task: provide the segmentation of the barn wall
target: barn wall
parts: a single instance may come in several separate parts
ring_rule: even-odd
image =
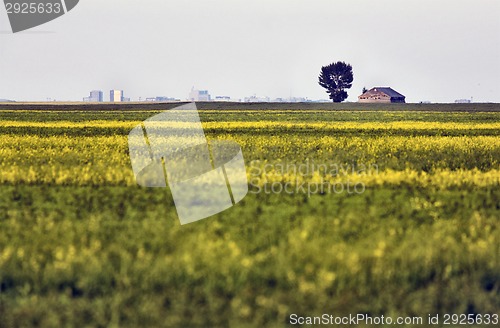
[[[358,102],[363,103],[391,103],[391,102],[390,98],[374,99],[364,99],[358,98]]]

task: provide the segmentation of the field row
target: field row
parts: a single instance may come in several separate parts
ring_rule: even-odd
[[[498,182],[498,173],[500,162],[500,139],[491,136],[471,137],[338,137],[328,136],[291,139],[286,135],[264,137],[260,136],[236,135],[226,134],[223,139],[230,139],[240,143],[246,161],[249,178],[265,178],[270,181],[283,181],[289,179],[293,181],[298,177],[303,180],[303,174],[292,171],[293,167],[316,171],[316,178],[353,178],[370,184],[411,182],[443,186],[468,184],[475,185],[493,185]],[[29,136],[3,135],[0,139],[0,182],[4,183],[98,185],[135,185],[128,152],[127,136],[69,138],[62,136]],[[442,181],[445,175],[449,176],[448,183]]]
[[[360,131],[365,130],[431,130],[435,129],[448,130],[491,130],[500,129],[500,122],[479,122],[475,123],[465,122],[431,122],[409,121],[385,122],[367,122],[349,121],[333,122],[329,121],[303,122],[292,122],[261,121],[253,121],[237,122],[229,121],[205,122],[202,124],[204,129],[215,130],[226,130],[230,131],[235,130],[259,129],[274,130],[299,130],[308,129],[317,131],[318,133],[339,130],[356,130]],[[131,129],[142,122],[140,121],[112,121],[98,120],[83,122],[60,121],[54,122],[36,122],[14,121],[4,120],[0,122],[0,127],[5,129],[24,128],[28,131],[33,128],[45,128],[50,129],[56,128],[73,129],[102,128]],[[180,123],[162,123],[162,127],[177,129],[187,129],[191,125]]]

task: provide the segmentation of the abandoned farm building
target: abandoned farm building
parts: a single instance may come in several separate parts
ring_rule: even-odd
[[[358,101],[362,103],[405,103],[405,96],[397,92],[389,87],[375,87],[363,93],[363,94],[358,97]]]

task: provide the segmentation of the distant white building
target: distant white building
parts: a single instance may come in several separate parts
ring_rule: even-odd
[[[252,95],[254,96],[244,98],[244,102],[270,102],[270,98],[266,96],[267,97],[257,97],[256,95]]]
[[[110,93],[110,102],[121,102],[123,97],[123,91],[121,90],[111,90]]]
[[[272,102],[276,102],[293,103],[307,102],[310,102],[307,98],[301,97],[292,97],[288,98],[277,98],[272,100]]]
[[[191,101],[211,101],[211,97],[208,91],[209,90],[196,90],[193,88],[189,94],[189,95],[188,99]]]
[[[459,99],[454,101],[456,102],[454,103],[471,103],[471,100],[469,99]]]
[[[85,102],[103,102],[103,92],[100,90],[94,90],[90,92],[90,96],[88,97],[84,97],[83,100]]]
[[[126,102],[130,101],[130,98],[126,98],[125,99],[123,90],[111,90],[110,93],[110,102]]]

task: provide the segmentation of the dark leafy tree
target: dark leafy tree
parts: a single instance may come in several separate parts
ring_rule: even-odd
[[[341,61],[322,67],[319,77],[319,85],[326,89],[330,99],[334,102],[341,102],[345,100],[348,96],[347,92],[344,90],[352,87],[353,77],[352,66]]]

